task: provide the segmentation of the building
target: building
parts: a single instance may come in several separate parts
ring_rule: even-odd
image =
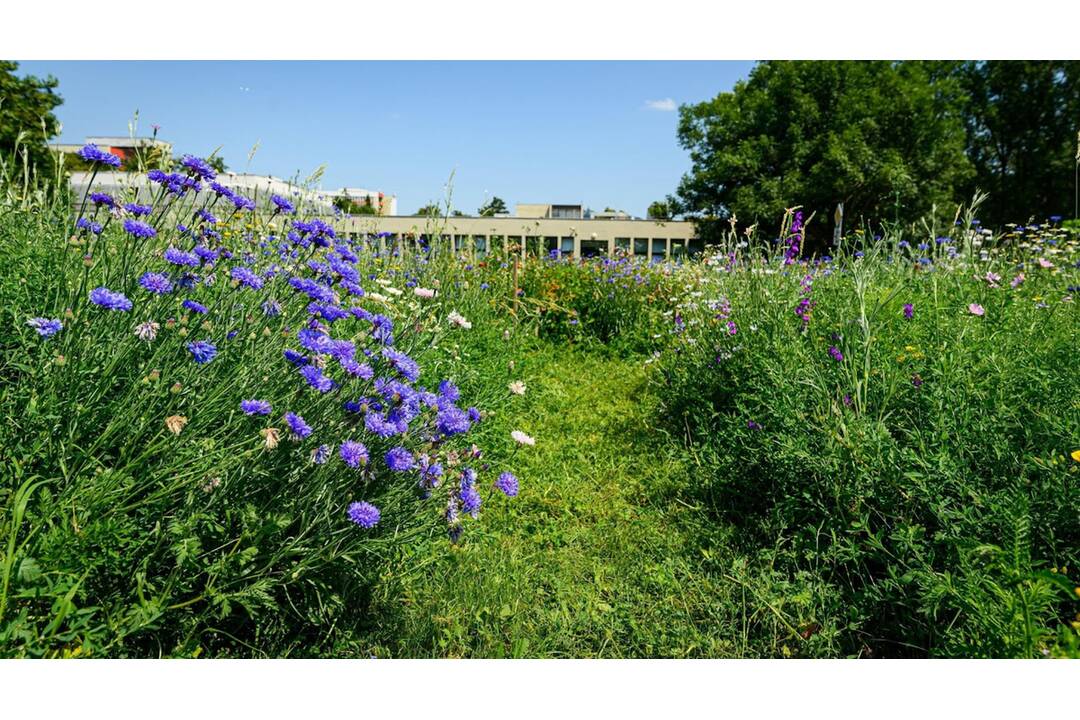
[[[378,242],[385,246],[408,247],[419,240],[433,247],[449,249],[475,257],[481,257],[493,251],[520,252],[522,256],[556,255],[574,257],[612,256],[619,251],[657,261],[670,260],[678,261],[686,257],[700,254],[706,249],[692,222],[625,219],[586,219],[511,217],[481,217],[355,216],[335,221],[337,230],[354,238],[365,235],[378,237]]]
[[[140,151],[146,156],[153,152],[164,157],[172,157],[173,147],[171,143],[151,137],[135,137],[101,136],[99,137],[87,137],[84,143],[96,145],[100,149],[110,153],[124,161],[133,160]],[[84,145],[64,144],[57,143],[49,145],[52,149],[58,152],[69,154],[77,153]]]
[[[371,207],[376,215],[397,215],[397,199],[395,195],[387,195],[380,191],[369,190],[361,188],[343,188],[337,191],[327,191],[323,193],[333,201],[339,199],[346,199],[357,205]]]
[[[585,207],[580,204],[541,204],[519,203],[516,206],[516,216],[520,218],[555,219],[585,219]]]

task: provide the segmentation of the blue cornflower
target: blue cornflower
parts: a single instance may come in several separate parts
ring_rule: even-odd
[[[240,409],[247,415],[266,415],[270,414],[272,407],[270,402],[264,400],[252,399],[240,401]]]
[[[188,343],[187,348],[193,356],[194,361],[198,364],[206,364],[213,360],[217,353],[217,348],[208,341],[195,341]]]
[[[836,346],[830,346],[828,350],[829,355],[837,362],[841,362],[845,359],[842,353]]]
[[[191,299],[187,299],[182,302],[182,307],[198,314],[207,314],[208,310],[205,306]]]
[[[211,213],[205,209],[201,209],[195,214],[201,219],[207,223],[213,225],[218,223],[218,219]]]
[[[349,467],[356,468],[367,464],[369,457],[368,451],[364,444],[354,441],[350,439],[342,443],[339,452],[342,459]]]
[[[89,195],[90,201],[97,205],[104,205],[110,208],[116,208],[116,202],[108,193],[94,192]]]
[[[371,320],[373,327],[372,335],[375,340],[385,345],[393,345],[393,337],[392,333],[393,327],[393,323],[391,319],[382,315],[374,315]]]
[[[301,416],[291,412],[287,412],[284,417],[285,420],[293,434],[300,438],[304,438],[308,436],[312,433],[312,429],[304,420]]]
[[[180,250],[171,246],[164,251],[163,256],[166,261],[172,264],[190,267],[199,267],[200,263],[200,259],[196,254]]]
[[[205,160],[189,155],[185,155],[181,160],[181,166],[187,169],[188,173],[205,181],[210,181],[216,179],[216,173],[210,165]]]
[[[396,472],[408,471],[414,467],[415,463],[413,456],[406,448],[398,446],[388,451],[385,456],[385,461],[389,469]]]
[[[367,502],[354,502],[349,505],[348,510],[348,516],[351,521],[364,528],[369,529],[375,526],[380,521],[381,513],[377,507]]]
[[[439,395],[446,400],[452,402],[456,402],[460,397],[460,393],[457,387],[449,380],[444,380],[439,384],[438,389]]]
[[[470,427],[470,421],[468,415],[460,409],[452,405],[445,407],[438,412],[436,419],[436,427],[440,433],[448,436],[463,433],[468,431]]]
[[[319,465],[325,464],[328,461],[333,447],[327,444],[322,444],[312,452],[312,463]]]
[[[478,514],[481,504],[481,498],[475,486],[475,471],[467,468],[462,473],[459,491],[459,495],[461,502],[461,509],[476,518]]]
[[[383,355],[389,364],[403,377],[411,382],[415,382],[419,377],[420,373],[420,369],[417,363],[406,354],[395,350],[391,348],[383,348]]]
[[[152,238],[156,236],[156,230],[148,224],[128,218],[123,221],[123,229],[134,237],[141,238]]]
[[[149,205],[141,205],[134,203],[127,203],[122,207],[129,213],[138,217],[146,216],[152,213],[153,207]]]
[[[285,359],[294,365],[303,365],[308,363],[308,358],[304,355],[296,351],[287,348],[283,352]]]
[[[98,236],[103,230],[103,226],[84,217],[79,219],[76,223],[76,227],[80,229],[87,230]]]
[[[239,285],[248,287],[255,290],[260,290],[264,284],[264,280],[248,268],[243,266],[234,266],[230,271],[231,278],[239,283]]]
[[[151,272],[147,272],[140,277],[139,282],[140,286],[151,293],[161,295],[170,293],[173,288],[172,284],[168,276],[162,273]]]
[[[112,291],[104,287],[98,287],[90,292],[89,298],[92,303],[111,310],[128,311],[132,309],[132,302],[121,293]]]
[[[323,375],[321,370],[316,365],[302,365],[299,371],[309,385],[321,393],[326,393],[332,390],[336,387],[336,383],[331,379]]]
[[[120,167],[121,161],[119,157],[108,152],[99,149],[96,144],[88,143],[76,153],[84,160],[91,163],[98,163],[114,167]]]
[[[62,322],[57,319],[51,319],[40,317],[28,319],[26,324],[35,329],[41,337],[49,338],[59,332],[62,328]]]
[[[365,417],[365,429],[378,437],[387,438],[399,434],[399,429],[396,423],[390,422],[381,414],[377,412],[368,412]]]
[[[270,200],[276,207],[276,211],[280,211],[290,215],[295,212],[295,207],[286,199],[276,194],[272,194]]]
[[[518,494],[519,488],[519,483],[517,478],[510,472],[502,472],[499,476],[495,483],[495,487],[502,492],[508,497],[514,497]]]
[[[281,307],[280,303],[272,299],[263,302],[261,306],[264,313],[267,317],[275,317],[281,314]]]

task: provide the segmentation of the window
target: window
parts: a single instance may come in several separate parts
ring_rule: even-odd
[[[638,255],[642,256],[647,255],[649,250],[648,245],[648,238],[634,238],[634,255]]]
[[[571,236],[565,236],[561,238],[560,245],[561,254],[573,256],[574,252],[574,238]]]
[[[630,249],[630,245],[631,241],[630,238],[623,238],[615,237],[615,245],[616,249],[624,251],[629,253]]]
[[[654,261],[666,259],[667,253],[667,243],[666,239],[653,238],[652,241],[652,258]]]
[[[551,217],[563,219],[582,219],[582,207],[579,205],[551,205]]]

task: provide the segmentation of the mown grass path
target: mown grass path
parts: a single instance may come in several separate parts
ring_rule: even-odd
[[[705,521],[698,510],[678,499],[678,488],[693,479],[683,459],[647,431],[649,400],[642,361],[612,359],[581,351],[546,348],[524,357],[517,369],[529,388],[497,422],[506,430],[518,428],[536,437],[536,447],[519,449],[513,462],[521,481],[521,494],[513,501],[495,497],[485,505],[483,522],[470,524],[464,544],[454,548],[428,548],[424,569],[384,596],[387,621],[378,623],[375,653],[401,657],[452,656],[484,657],[719,656],[737,654],[737,642],[714,612],[718,587],[694,566],[702,551],[690,540],[701,536],[688,528]]]

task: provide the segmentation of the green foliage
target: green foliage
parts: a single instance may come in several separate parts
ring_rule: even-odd
[[[14,157],[17,145],[21,153],[25,153],[29,167],[36,168],[37,173],[44,178],[51,178],[54,165],[47,144],[59,131],[59,123],[52,111],[62,103],[62,98],[54,92],[59,82],[51,76],[43,79],[32,76],[17,77],[18,62],[0,61],[0,160],[6,163],[21,163],[21,159]]]
[[[964,131],[960,117],[952,111],[960,88],[945,78],[931,85],[927,66],[917,63],[818,61],[777,61],[761,63],[732,91],[700,104],[681,106],[678,135],[681,146],[690,152],[693,167],[680,182],[675,198],[669,198],[675,212],[723,220],[736,214],[742,223],[771,222],[797,202],[824,219],[840,201],[848,218],[859,223],[867,218],[914,221],[936,206],[947,206],[972,172],[964,153]],[[832,229],[823,221],[816,226],[822,238]]]
[[[1070,457],[1080,433],[1080,408],[1075,391],[1080,315],[1068,289],[1078,275],[1028,264],[1022,284],[987,277],[1016,267],[1009,250],[991,248],[984,261],[937,256],[932,271],[911,260],[885,262],[904,253],[888,236],[860,257],[846,255],[834,265],[791,266],[789,272],[704,272],[700,287],[704,298],[726,297],[739,332],[733,336],[712,305],[686,307],[688,331],[664,356],[655,379],[674,435],[686,438],[702,469],[698,500],[711,508],[718,522],[734,525],[748,568],[769,568],[749,585],[764,598],[778,581],[800,586],[809,577],[807,614],[779,611],[793,628],[810,622],[830,639],[815,651],[833,655],[894,656],[1029,657],[1058,653],[1059,635],[1075,615],[1080,525],[1076,518],[1080,464]],[[1072,264],[1080,254],[1057,234],[1052,245],[1028,236],[1024,253],[1052,251],[1059,265]],[[813,308],[806,328],[795,313],[809,275]],[[980,303],[986,315],[971,314],[969,303]],[[905,319],[903,304],[913,304],[914,318]],[[830,356],[829,347],[842,351],[841,363]],[[753,247],[741,261],[753,265]]]
[[[651,203],[647,210],[647,216],[649,219],[664,220],[670,220],[672,217],[672,206],[670,202],[657,200]]]
[[[493,216],[497,214],[503,214],[509,212],[505,201],[497,196],[494,196],[480,207],[477,212],[479,216]]]
[[[337,196],[333,201],[333,205],[345,213],[353,215],[377,215],[378,211],[373,205],[370,197],[364,197],[358,202],[351,197],[343,196]]]
[[[1070,216],[1074,210],[1075,176],[1073,172],[1080,150],[1080,61],[990,61],[957,63],[949,70],[962,86],[963,112],[967,134],[967,153],[976,170],[966,189],[969,194],[977,187],[991,194],[984,208],[984,221],[998,226],[1011,221],[1024,222],[1032,214]]]

